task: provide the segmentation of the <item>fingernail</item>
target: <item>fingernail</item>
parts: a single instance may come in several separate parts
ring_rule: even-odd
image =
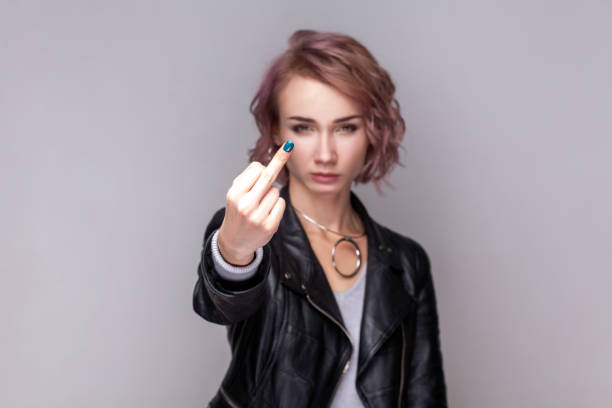
[[[286,141],[283,147],[283,150],[287,152],[289,152],[293,149],[294,145],[294,143],[290,141]]]

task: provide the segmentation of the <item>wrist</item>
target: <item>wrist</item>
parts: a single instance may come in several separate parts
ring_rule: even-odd
[[[217,240],[217,245],[219,252],[223,259],[229,264],[233,266],[240,267],[245,266],[251,263],[255,258],[255,252],[252,252],[246,255],[240,255],[225,246],[219,233]]]

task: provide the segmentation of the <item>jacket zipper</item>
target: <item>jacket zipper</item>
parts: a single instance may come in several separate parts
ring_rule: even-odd
[[[220,388],[220,390],[222,395],[225,399],[228,404],[233,408],[239,408],[239,405],[234,402],[227,394],[224,389],[222,385]]]
[[[404,381],[405,361],[405,343],[406,343],[405,339],[405,335],[404,331],[403,322],[401,323],[402,341],[401,367],[400,386],[400,387],[398,399],[398,408],[401,408],[402,403],[403,385]]]
[[[351,348],[351,353],[348,360],[345,365],[341,374],[336,383],[331,397],[327,406],[329,407],[331,404],[341,380],[348,369],[350,364],[351,357],[354,349],[353,341],[350,335],[344,327],[332,316],[313,302],[308,293],[306,295],[307,300],[318,310],[325,315],[341,328],[348,338],[351,344],[352,350]]]

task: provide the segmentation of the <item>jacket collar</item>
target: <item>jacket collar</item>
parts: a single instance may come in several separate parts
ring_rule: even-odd
[[[402,269],[397,239],[391,239],[390,234],[371,218],[361,200],[351,190],[350,200],[353,207],[364,223],[367,235],[368,251],[366,283],[359,348],[354,343],[354,352],[359,352],[358,376],[376,352],[399,324],[410,308],[413,298],[401,276]],[[291,203],[287,182],[280,190],[280,197],[284,198],[286,204],[284,214],[273,242],[275,246],[274,250],[278,251],[282,283],[301,295],[309,294],[312,301],[324,310],[344,326],[344,322],[333,293],[322,268],[316,257],[305,232]]]

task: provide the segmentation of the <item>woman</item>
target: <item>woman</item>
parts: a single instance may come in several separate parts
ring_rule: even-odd
[[[215,213],[206,230],[193,300],[194,311],[208,321],[226,326],[233,357],[219,389],[209,407],[447,407],[435,294],[428,256],[420,243],[375,222],[350,187],[354,183],[373,182],[378,187],[398,160],[398,148],[405,131],[391,79],[365,47],[347,35],[300,30],[291,35],[289,49],[271,64],[251,105],[261,136],[250,153],[251,164],[234,179],[226,195],[226,206]]]

